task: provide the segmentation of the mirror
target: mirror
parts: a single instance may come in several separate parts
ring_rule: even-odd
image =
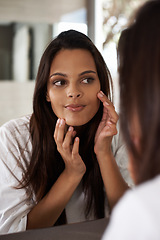
[[[36,77],[39,64],[42,55],[49,42],[62,31],[72,28],[83,32],[87,35],[87,10],[84,0],[74,1],[70,0],[66,2],[64,0],[59,3],[55,1],[50,2],[38,0],[30,1],[24,1],[19,2],[15,0],[6,0],[5,1],[0,0],[0,76],[0,126],[11,119],[32,113],[32,99],[34,87],[34,81]]]
[[[65,22],[74,23],[79,23],[87,25],[86,14],[87,16],[86,1],[84,0],[76,0],[78,1],[68,0],[69,1],[61,0],[60,2],[53,0],[54,1],[46,0],[47,1],[39,0],[30,1],[26,0],[21,1],[13,0],[0,0],[0,72],[0,80],[13,80],[23,82],[27,80],[35,79],[40,59],[44,50],[52,38],[59,34],[59,23]]]
[[[38,70],[39,62],[44,51],[49,42],[57,35],[62,31],[72,28],[79,30],[87,35],[87,25],[83,23],[64,23],[62,22],[57,24],[37,23],[20,23],[16,23],[0,24],[0,64],[1,68],[0,75],[0,80],[14,80],[19,82],[23,82],[27,80],[32,80],[36,78],[37,70]]]
[[[29,79],[30,80],[35,79],[40,58],[45,48],[49,42],[52,38],[53,34],[53,27],[51,24],[43,23],[20,23],[11,23],[0,25],[0,67],[1,65],[0,78],[2,80],[14,80],[19,82],[23,82]]]

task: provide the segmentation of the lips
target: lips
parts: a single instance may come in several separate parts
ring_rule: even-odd
[[[66,109],[74,112],[78,112],[84,109],[85,105],[77,104],[70,104],[65,106]]]

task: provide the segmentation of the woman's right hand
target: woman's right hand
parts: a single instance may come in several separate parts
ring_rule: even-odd
[[[73,128],[74,127],[69,127],[69,128],[65,135],[65,129],[66,125],[64,119],[58,119],[55,129],[54,136],[55,141],[57,145],[57,149],[61,155],[64,161],[65,165],[65,169],[60,175],[49,191],[32,209],[28,214],[27,223],[27,229],[50,227],[53,226],[64,209],[72,196],[74,192],[81,180],[86,171],[86,167],[84,163],[79,154],[79,139],[77,136],[72,144],[73,139],[76,133]]]
[[[70,175],[83,177],[86,171],[86,167],[80,155],[79,154],[79,138],[77,137],[75,138],[73,143],[72,144],[73,138],[73,136],[74,138],[76,133],[71,125],[65,135],[65,130],[66,124],[64,119],[59,119],[58,118],[57,123],[55,128],[54,137],[57,147],[58,152],[60,153],[64,161],[65,165],[65,171]]]

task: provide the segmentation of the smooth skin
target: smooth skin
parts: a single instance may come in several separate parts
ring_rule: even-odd
[[[47,90],[47,101],[51,102],[51,104],[53,111],[59,119],[60,118],[65,119],[67,125],[72,126],[81,126],[85,124],[91,120],[94,116],[98,110],[100,103],[97,97],[97,94],[100,90],[100,83],[97,72],[96,66],[93,58],[90,52],[86,50],[78,49],[71,50],[63,49],[55,56],[51,65],[50,74]]]
[[[46,100],[50,102],[53,110],[58,118],[54,134],[54,138],[57,145],[57,148],[63,159],[65,164],[65,169],[54,184],[48,194],[28,213],[27,229],[47,227],[53,226],[57,219],[64,209],[83,177],[86,171],[86,167],[79,153],[79,145],[80,139],[76,135],[76,127],[78,127],[89,122],[98,110],[101,100],[104,107],[102,120],[98,128],[95,138],[95,144],[94,148],[100,168],[110,207],[112,208],[128,187],[120,173],[111,150],[112,137],[117,133],[116,124],[118,120],[118,116],[113,105],[108,99],[100,90],[100,83],[93,57],[92,56],[89,51],[78,49],[72,50],[61,50],[54,59],[52,63],[48,83]],[[72,141],[75,136],[74,142]]]
[[[116,113],[114,105],[109,101],[102,91],[100,91],[97,96],[103,103],[104,108],[103,109],[103,114],[101,122],[97,130],[97,132],[95,138],[95,144],[94,148],[100,168],[104,184],[108,199],[111,210],[115,205],[119,199],[124,193],[128,188],[128,186],[122,177],[120,173],[119,169],[115,160],[111,149],[111,145],[113,136],[117,134],[117,130],[116,126],[118,119],[119,118],[117,113]]]

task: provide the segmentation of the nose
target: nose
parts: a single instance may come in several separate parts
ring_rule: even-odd
[[[79,93],[70,93],[69,92],[68,97],[73,98],[78,98],[82,95]]]
[[[67,96],[70,98],[80,98],[82,95],[82,93],[77,87],[73,86],[75,87],[71,86],[68,90]]]

